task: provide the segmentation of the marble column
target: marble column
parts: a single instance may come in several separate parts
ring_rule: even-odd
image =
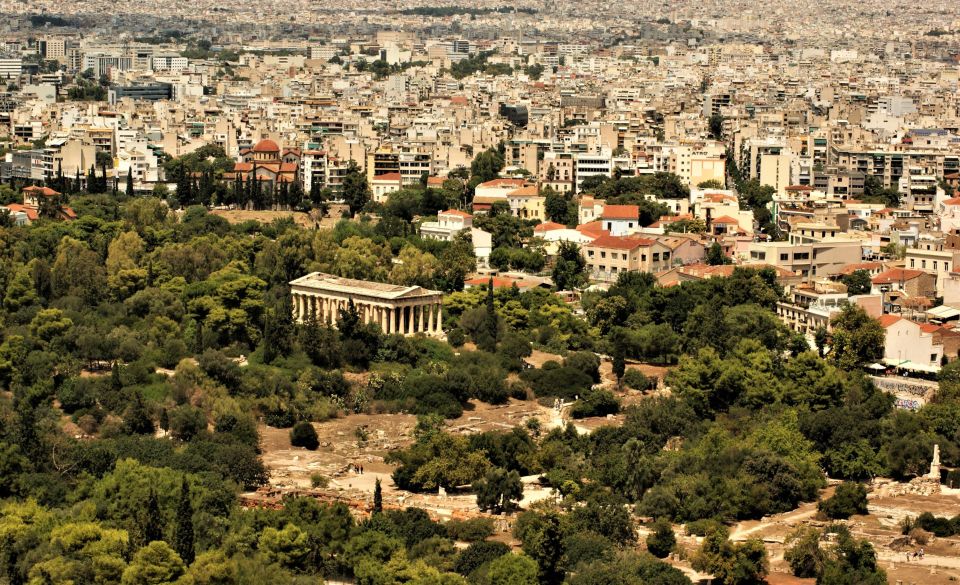
[[[430,305],[425,306],[427,313],[427,322],[425,330],[427,334],[432,334],[433,332],[434,319],[433,312],[433,307],[434,306]]]
[[[436,334],[441,335],[443,334],[442,325],[442,306],[438,303],[437,305],[436,303],[437,319]]]

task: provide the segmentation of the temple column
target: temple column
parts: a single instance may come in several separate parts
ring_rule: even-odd
[[[410,335],[413,331],[414,319],[413,306],[405,306],[406,321],[404,335]]]
[[[439,303],[436,305],[437,315],[437,322],[436,333],[441,336],[443,332],[442,327],[442,307]]]
[[[294,292],[293,297],[292,317],[295,323],[301,321],[300,308],[300,295]]]
[[[426,305],[427,313],[427,323],[425,331],[428,335],[433,333],[434,320],[433,311],[433,305]]]
[[[388,334],[392,333],[392,328],[393,312],[391,307],[385,308],[384,321],[385,322],[384,333]]]

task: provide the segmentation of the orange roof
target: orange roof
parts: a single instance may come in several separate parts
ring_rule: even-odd
[[[810,186],[802,185],[792,185],[785,187],[785,190],[790,191],[811,191],[814,189]]]
[[[858,270],[864,270],[869,271],[883,267],[883,262],[862,262],[860,263],[854,263],[846,265],[840,269],[839,274],[848,275]]]
[[[738,224],[739,222],[735,219],[729,216],[721,216],[721,217],[713,219],[711,223],[718,224]]]
[[[948,199],[943,202],[946,205],[960,205],[960,197],[953,197],[955,198]]]
[[[890,314],[886,314],[879,316],[878,320],[883,328],[887,328],[901,320],[901,316]]]
[[[442,177],[428,177],[427,182],[428,186],[438,187],[442,187],[442,186],[446,179]]]
[[[21,204],[15,203],[11,203],[4,206],[8,209],[11,213],[22,212],[26,214],[28,219],[32,222],[39,218],[39,214],[37,208],[25,206]]]
[[[438,215],[452,215],[462,217],[471,217],[471,214],[460,210],[450,209],[438,213]]]
[[[526,185],[526,180],[521,179],[498,178],[480,184],[476,187],[489,188],[503,188],[512,187],[516,189]]]
[[[276,142],[270,139],[264,139],[257,143],[253,148],[253,152],[262,153],[268,153],[279,152],[280,149]]]
[[[468,104],[468,101],[466,97],[460,96],[454,96],[450,98],[450,104],[464,105]]]
[[[566,226],[562,224],[554,222],[544,222],[534,227],[534,232],[544,232],[557,230],[566,228]]]
[[[872,283],[877,284],[888,284],[910,280],[914,279],[925,274],[922,270],[917,270],[898,268],[894,268],[885,271],[879,274],[872,279]]]
[[[921,330],[926,333],[932,333],[936,332],[942,328],[938,325],[930,323],[919,324]]]
[[[398,172],[392,172],[374,176],[373,179],[374,182],[398,182],[402,180],[402,175]]]
[[[59,195],[60,193],[48,187],[30,186],[23,188],[23,193],[35,195],[40,195],[49,197],[52,196]]]
[[[602,223],[599,221],[594,221],[583,224],[581,224],[576,227],[577,231],[589,235],[598,236],[610,233],[602,227]]]
[[[592,242],[586,245],[593,247],[602,248],[626,250],[632,250],[640,247],[654,245],[656,241],[644,238],[620,236],[614,236],[605,234],[598,237]]]
[[[602,219],[621,220],[637,220],[639,217],[639,207],[636,205],[608,205],[603,208]]]
[[[535,282],[529,281],[497,276],[492,278],[494,288],[509,288],[513,285],[516,284],[518,288],[532,287],[537,285]],[[478,277],[477,278],[466,280],[465,284],[473,286],[489,285],[491,278]]]
[[[517,197],[527,197],[538,196],[539,192],[536,186],[531,185],[522,187],[508,193],[508,196]]]

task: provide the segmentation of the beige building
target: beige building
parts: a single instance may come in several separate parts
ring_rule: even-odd
[[[655,240],[634,236],[619,236],[603,235],[581,246],[581,251],[586,261],[588,271],[592,279],[602,281],[616,281],[622,272],[658,272],[672,266],[672,253],[669,247]]]
[[[351,302],[360,316],[361,322],[377,324],[384,333],[410,335],[420,333],[433,336],[442,336],[442,293],[417,286],[405,286],[351,279],[315,272],[290,281],[294,321],[303,322],[312,318],[323,324],[335,326],[341,310],[347,310]]]
[[[804,278],[817,277],[828,277],[840,272],[846,265],[862,261],[862,248],[860,242],[853,240],[836,240],[796,244],[788,242],[754,242],[749,245],[749,262],[770,264],[798,274]]]

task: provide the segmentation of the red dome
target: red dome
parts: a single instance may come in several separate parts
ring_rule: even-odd
[[[279,152],[280,148],[275,141],[268,139],[264,139],[257,143],[253,148],[253,152],[260,153],[270,153]]]

